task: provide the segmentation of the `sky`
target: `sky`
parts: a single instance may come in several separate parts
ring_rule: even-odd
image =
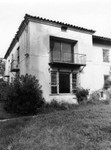
[[[19,26],[24,18],[24,17],[26,13],[33,16],[37,16],[53,20],[60,21],[66,23],[72,24],[77,26],[95,30],[96,31],[95,35],[102,36],[111,38],[111,0],[0,0],[0,58],[2,57],[3,58],[10,45],[13,38],[14,38],[15,34],[17,31]]]

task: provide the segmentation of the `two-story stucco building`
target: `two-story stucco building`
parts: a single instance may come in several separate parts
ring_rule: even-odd
[[[20,75],[31,74],[36,76],[42,86],[43,94],[46,101],[51,101],[53,98],[59,101],[63,100],[71,103],[76,102],[75,95],[73,94],[77,86],[90,89],[90,91],[101,89],[103,87],[104,81],[110,74],[111,58],[111,39],[98,36],[94,36],[95,31],[72,25],[41,18],[28,15],[25,15],[24,19],[21,24],[5,55],[6,62],[6,66],[5,75],[7,80],[12,81],[15,75]]]

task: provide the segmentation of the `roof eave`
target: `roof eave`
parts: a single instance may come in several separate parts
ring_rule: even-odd
[[[24,19],[21,23],[19,27],[17,32],[16,33],[14,38],[13,38],[11,43],[4,57],[4,59],[8,59],[7,58],[9,55],[11,51],[19,39],[19,38],[21,35],[24,29],[28,23],[28,21],[24,16]]]
[[[64,26],[68,28],[69,30],[69,28],[72,29],[73,29],[86,32],[93,34],[96,32],[95,30],[83,28],[84,27],[80,27],[73,25],[69,24],[57,21],[55,21],[47,19],[34,16],[33,16],[26,14],[25,17],[30,21],[36,21],[40,23],[41,22],[42,23],[46,23],[50,25],[56,25],[57,27],[57,25],[61,27],[62,26]]]
[[[19,38],[27,24],[28,24],[29,21],[38,21],[43,23],[43,22],[54,25],[65,26],[68,28],[73,29],[80,31],[82,31],[92,34],[96,33],[94,32],[96,31],[88,29],[81,27],[76,26],[69,24],[67,24],[62,22],[49,20],[49,19],[40,18],[40,17],[31,16],[27,14],[26,14],[23,21],[22,22],[19,27],[17,32],[16,32],[15,36],[12,41],[4,57],[4,59],[8,59],[7,58],[12,50],[16,43],[19,39]]]
[[[111,39],[106,37],[101,36],[93,35],[93,43],[100,44],[111,45]]]

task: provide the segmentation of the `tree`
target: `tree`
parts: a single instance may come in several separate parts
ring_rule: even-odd
[[[19,78],[16,77],[13,82],[14,83],[11,83],[8,91],[7,102],[6,100],[5,108],[8,112],[21,115],[28,115],[35,114],[37,109],[42,107],[44,103],[44,99],[42,95],[42,91],[38,81],[35,76],[30,75],[26,74],[24,77],[23,75]]]
[[[4,75],[5,67],[5,62],[2,57],[1,59],[0,57],[0,76],[3,76]]]
[[[6,101],[7,100],[7,96],[9,88],[9,83],[4,81],[3,79],[0,79],[0,101]]]

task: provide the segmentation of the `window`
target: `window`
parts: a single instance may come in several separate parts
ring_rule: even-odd
[[[63,43],[62,41],[61,46],[61,61],[66,62],[72,62],[72,58],[73,54],[72,56],[71,44],[67,43]]]
[[[103,49],[103,62],[109,62],[109,50],[105,49]]]
[[[104,86],[106,89],[109,88],[109,85],[107,81],[109,77],[109,75],[104,75]]]
[[[65,25],[61,26],[61,31],[66,32],[67,30],[67,26],[63,26]]]
[[[72,92],[75,93],[77,85],[77,73],[73,73],[72,76]]]
[[[77,83],[77,73],[65,72],[61,72],[62,71],[58,72],[51,72],[51,94],[67,93],[71,93],[69,92],[74,93],[76,91]],[[72,77],[71,75],[72,73]],[[72,92],[71,90],[72,88]]]
[[[73,43],[65,41],[55,39],[51,39],[50,44],[51,54],[51,58],[53,61],[62,62],[72,62],[73,60]]]
[[[14,55],[12,53],[11,60],[11,64],[14,60]]]
[[[57,72],[51,72],[51,93],[53,94],[57,94]]]
[[[104,84],[105,82],[109,77],[109,75],[104,75]]]
[[[19,55],[20,51],[20,47],[18,47],[17,50],[17,66],[19,64],[20,60],[20,53]]]
[[[60,61],[61,60],[60,56],[61,58],[61,43],[57,41],[54,42],[53,40],[51,44],[53,44],[52,51],[52,55],[53,61]]]

